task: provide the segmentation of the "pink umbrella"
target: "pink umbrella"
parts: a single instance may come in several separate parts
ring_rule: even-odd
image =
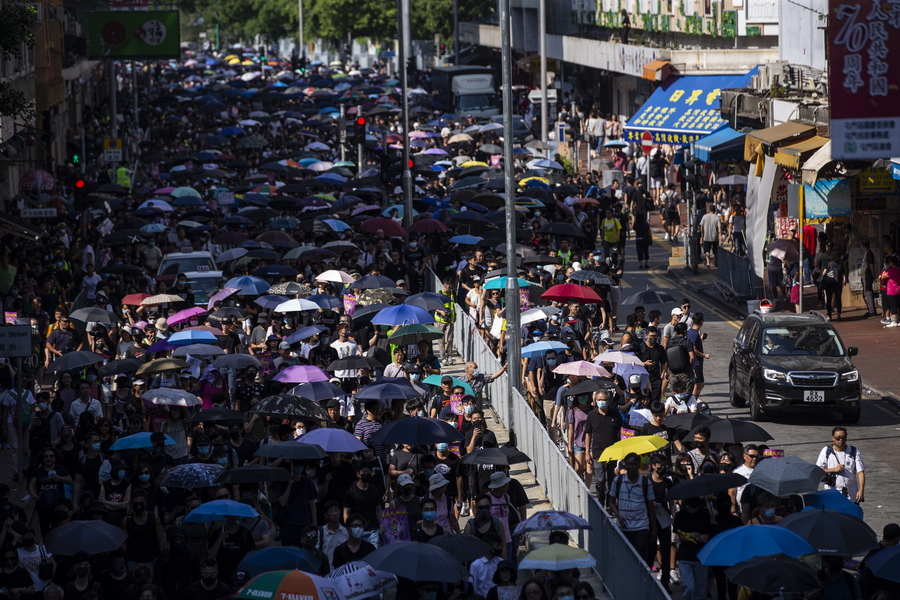
[[[192,307],[176,313],[167,318],[167,323],[170,325],[180,324],[188,321],[192,317],[204,314],[208,311],[198,307]]]
[[[586,361],[580,360],[561,364],[552,371],[557,374],[576,375],[586,377],[611,377],[611,375],[606,369],[601,366],[593,364]]]
[[[285,369],[272,378],[276,381],[288,383],[305,383],[321,381],[328,381],[329,377],[323,370],[315,366],[307,365],[301,365],[297,366],[292,366]]]
[[[154,191],[155,194],[168,194],[173,191],[174,191],[175,187],[164,187]]]
[[[216,293],[210,297],[207,308],[207,309],[211,311],[217,301],[223,300],[241,291],[240,288],[227,287]]]

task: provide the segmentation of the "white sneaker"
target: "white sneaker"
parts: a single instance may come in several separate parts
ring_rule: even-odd
[[[886,327],[892,327],[890,328],[896,327],[900,327],[900,322],[898,322],[894,321],[896,322],[892,322],[886,325]]]
[[[671,571],[670,577],[671,583],[678,584],[681,582],[680,573],[679,569],[677,568]]]

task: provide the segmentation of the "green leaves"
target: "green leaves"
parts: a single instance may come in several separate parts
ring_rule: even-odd
[[[31,5],[19,4],[6,4],[0,10],[0,23],[4,23],[0,30],[0,50],[4,59],[8,60],[21,54],[22,44],[31,49],[34,45],[34,34],[33,29],[36,22],[37,14],[35,7]]]

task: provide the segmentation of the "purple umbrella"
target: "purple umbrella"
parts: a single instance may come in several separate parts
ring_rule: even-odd
[[[328,201],[322,198],[314,196],[305,197],[298,201],[297,206],[304,208],[328,208],[332,205]]]
[[[448,155],[448,152],[440,148],[431,148],[429,149],[424,151],[423,154],[430,155]]]
[[[147,348],[147,353],[151,353],[166,352],[174,349],[176,346],[170,344],[165,340],[159,340]]]
[[[253,302],[266,309],[273,309],[279,305],[291,299],[286,296],[270,294],[258,298]]]
[[[241,291],[241,288],[231,288],[227,287],[212,295],[209,300],[207,308],[210,310],[213,308],[216,302],[223,300]]]
[[[272,378],[276,381],[288,383],[308,383],[318,381],[327,381],[330,379],[328,375],[318,367],[310,365],[300,365],[288,367]]]
[[[208,311],[199,307],[192,307],[176,313],[167,318],[167,323],[170,325],[178,324],[186,322],[192,317],[202,315]]]

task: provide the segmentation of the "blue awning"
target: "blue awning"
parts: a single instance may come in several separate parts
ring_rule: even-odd
[[[694,142],[694,155],[700,160],[708,163],[719,160],[743,160],[744,135],[727,126]]]
[[[745,75],[685,76],[668,78],[625,125],[625,140],[640,144],[644,131],[652,134],[654,143],[685,146],[728,125],[720,116],[720,95],[722,89],[744,88],[749,86],[751,78],[757,72],[756,67]]]

